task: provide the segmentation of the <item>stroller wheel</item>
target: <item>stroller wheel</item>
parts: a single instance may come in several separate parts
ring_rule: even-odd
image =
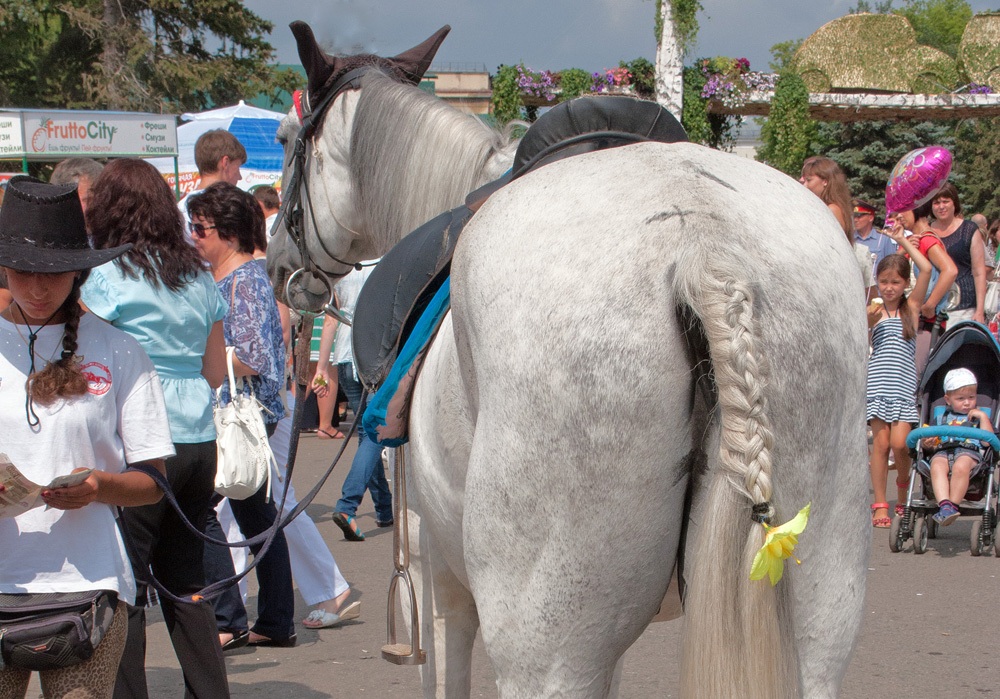
[[[914,526],[914,554],[921,554],[925,553],[927,549],[928,527],[927,518],[923,517],[917,517]]]
[[[890,528],[889,535],[889,547],[891,552],[895,553],[901,550],[905,542],[905,538],[902,532],[902,526],[903,517],[897,514],[893,518]]]
[[[932,517],[928,519],[927,528],[928,526],[928,538],[932,539],[936,539],[938,534],[938,530],[939,526],[936,521],[935,522]]]
[[[982,519],[977,518],[973,523],[970,535],[970,551],[971,555],[976,557],[981,556],[985,547],[982,536],[983,528],[983,524]]]

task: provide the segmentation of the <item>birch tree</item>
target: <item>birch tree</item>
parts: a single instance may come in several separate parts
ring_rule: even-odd
[[[655,82],[657,102],[680,120],[683,106],[683,53],[680,39],[677,35],[672,4],[671,0],[661,0],[658,3],[660,31],[656,56],[656,75]]]

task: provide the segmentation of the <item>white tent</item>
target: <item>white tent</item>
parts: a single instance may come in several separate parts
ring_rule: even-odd
[[[177,127],[178,152],[178,168],[181,195],[197,189],[199,184],[198,169],[194,159],[194,146],[198,138],[208,130],[225,129],[234,134],[247,151],[248,159],[241,169],[242,179],[239,186],[245,190],[259,184],[268,184],[280,189],[283,150],[274,138],[284,114],[247,105],[241,100],[237,105],[196,113],[184,113],[180,119],[187,122]],[[175,185],[174,158],[153,158],[148,161],[158,168],[173,189]]]

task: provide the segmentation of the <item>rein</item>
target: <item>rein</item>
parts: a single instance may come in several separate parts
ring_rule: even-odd
[[[161,596],[177,603],[191,603],[213,598],[248,575],[264,557],[275,537],[309,506],[325,485],[329,477],[339,462],[360,425],[363,413],[357,414],[331,464],[310,492],[290,512],[284,513],[288,490],[293,475],[305,405],[308,365],[309,339],[303,327],[298,334],[297,343],[296,400],[292,418],[291,435],[282,492],[276,507],[278,515],[274,522],[268,529],[254,537],[235,542],[214,539],[198,529],[190,522],[181,508],[166,477],[149,464],[141,463],[130,465],[127,470],[141,471],[154,480],[184,526],[193,534],[206,543],[229,548],[248,548],[260,545],[260,549],[242,572],[207,585],[196,593],[179,596],[167,589],[153,574],[151,570],[145,570],[145,576],[136,576],[138,582],[154,587]],[[134,542],[123,517],[118,516],[117,520],[123,534],[122,538],[130,558],[135,558],[136,552]]]
[[[358,270],[377,264],[350,263],[331,253],[319,234],[310,193],[305,181],[305,167],[309,144],[336,98],[345,91],[360,89],[361,78],[373,67],[365,66],[347,72],[337,80],[315,108],[310,105],[308,91],[297,91],[294,96],[294,102],[301,126],[295,138],[291,163],[291,175],[286,187],[287,193],[278,215],[298,249],[303,266],[290,275],[285,285],[285,296],[289,306],[301,315],[305,311],[294,307],[290,294],[292,281],[302,274],[309,274],[323,283],[329,293],[329,301],[321,308],[323,312],[350,326],[352,321],[341,313],[334,304],[333,283],[330,277],[339,278],[347,274],[331,275],[320,269],[312,260],[307,243],[304,223],[307,213],[319,245],[325,255],[336,263]]]

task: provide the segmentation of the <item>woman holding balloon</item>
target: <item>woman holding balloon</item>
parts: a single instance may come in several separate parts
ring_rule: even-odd
[[[927,147],[912,151],[902,158],[892,171],[886,193],[887,210],[890,214],[911,211],[914,215],[912,224],[905,225],[918,249],[931,263],[933,267],[929,290],[920,310],[916,353],[918,373],[922,370],[930,350],[932,335],[938,312],[944,308],[944,301],[958,274],[958,269],[941,239],[937,236],[930,225],[933,199],[945,184],[951,169],[952,158],[948,150],[941,147]]]

